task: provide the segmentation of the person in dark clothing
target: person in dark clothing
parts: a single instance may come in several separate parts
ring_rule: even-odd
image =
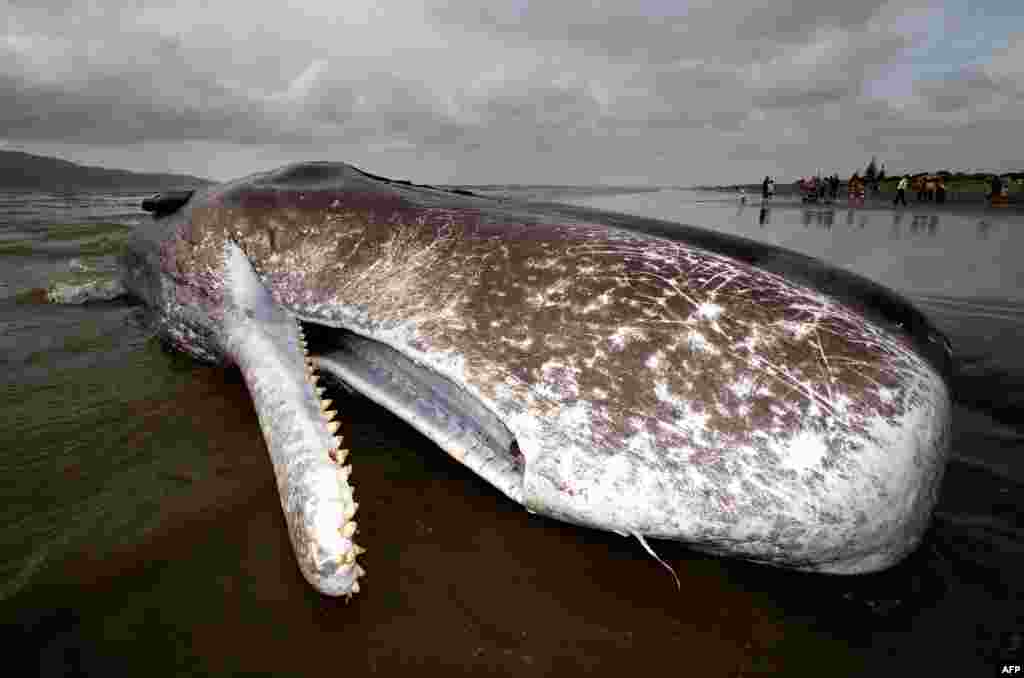
[[[990,198],[997,198],[1001,194],[1002,190],[1002,183],[1000,177],[997,175],[993,175],[991,186],[991,191]]]
[[[767,175],[762,182],[762,199],[767,200],[769,196],[769,183],[770,179]]]

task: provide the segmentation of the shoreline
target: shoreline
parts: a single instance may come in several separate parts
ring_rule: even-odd
[[[742,203],[735,197],[725,198],[718,204],[732,202],[739,206],[758,207],[802,208],[811,211],[836,210],[896,211],[932,214],[962,214],[997,217],[1001,214],[1012,214],[1016,215],[1024,213],[1024,202],[1011,202],[1004,206],[994,207],[986,200],[971,200],[947,201],[943,203],[927,202],[908,199],[906,206],[896,206],[893,202],[894,197],[866,198],[862,204],[851,205],[846,197],[832,202],[804,203],[797,194],[781,196],[777,194],[775,198],[765,203],[760,196],[749,197],[746,203]]]
[[[966,203],[980,205],[988,204],[987,192],[958,190],[954,187],[947,189],[945,205],[956,203]],[[761,197],[761,184],[737,184],[732,186],[694,186],[684,190],[695,190],[738,195],[742,190],[747,196]],[[800,198],[802,194],[796,183],[775,184],[775,196]],[[896,189],[885,186],[874,196],[867,196],[866,201],[893,201],[896,196]],[[1008,196],[1008,205],[1024,205],[1024,190],[1010,189]],[[910,203],[927,204],[937,204],[933,201],[917,203],[916,194],[911,190],[907,190],[908,207]],[[848,182],[841,180],[839,192],[841,200],[845,201],[848,190]]]

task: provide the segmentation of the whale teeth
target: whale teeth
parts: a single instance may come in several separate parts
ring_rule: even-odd
[[[329,421],[334,418],[334,417],[338,412],[335,410],[325,410],[321,412],[325,420]]]
[[[357,544],[353,543],[353,547],[352,551],[356,556],[361,555],[367,552],[367,549],[364,548]]]
[[[329,399],[324,399],[320,401],[320,406],[322,411],[326,411],[331,404],[332,404],[333,400]]]
[[[356,532],[357,527],[357,523],[354,521],[350,521],[343,525],[341,529],[341,533],[343,537],[348,538],[353,537]]]
[[[340,428],[340,423],[336,421],[332,421],[327,423],[327,428],[330,433],[333,434]]]
[[[349,565],[355,562],[356,555],[355,548],[349,550],[344,554],[343,559],[344,564],[348,564]]]

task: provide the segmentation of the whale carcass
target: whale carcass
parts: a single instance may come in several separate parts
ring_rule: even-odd
[[[870,281],[793,252],[691,227],[565,206],[518,203],[385,179],[340,162],[297,164],[146,205],[157,216],[137,229],[123,258],[123,284],[152,309],[164,342],[201,360],[238,367],[251,394],[277,478],[282,506],[300,570],[313,586],[330,596],[356,593],[361,573],[350,462],[359,458],[337,436],[338,421],[318,379],[324,371],[392,411],[504,494],[534,513],[629,536],[679,540],[703,551],[808,571],[857,574],[889,567],[915,548],[928,524],[948,452],[950,420],[950,345],[909,302]],[[304,336],[313,328],[331,341],[315,347]]]

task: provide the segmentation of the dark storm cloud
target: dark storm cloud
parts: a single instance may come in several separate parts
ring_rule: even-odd
[[[241,143],[263,143],[269,140],[281,142],[309,143],[313,140],[308,131],[287,130],[284,125],[262,116],[255,116],[245,103],[209,83],[193,83],[195,90],[204,92],[204,96],[194,97],[195,101],[169,100],[143,82],[127,76],[105,75],[93,78],[81,87],[29,83],[9,76],[0,76],[0,98],[7,102],[0,109],[0,126],[9,139],[42,140],[63,139],[77,143],[107,144],[130,143],[151,140],[229,140]]]
[[[823,3],[819,0],[793,0],[771,3],[656,2],[622,3],[575,0],[541,3],[510,3],[500,6],[468,0],[453,0],[433,9],[433,16],[441,23],[461,25],[530,42],[549,41],[574,45],[613,57],[657,65],[694,57],[724,56],[733,63],[746,63],[754,58],[767,58],[776,43],[799,42],[818,27],[829,26],[850,30],[860,28],[886,3],[879,0]]]
[[[822,151],[834,156],[885,153],[902,163],[943,129],[951,140],[944,151],[957,157],[984,147],[1007,159],[1007,149],[977,141],[985,133],[969,124],[1022,117],[1021,42],[1010,40],[993,54],[983,53],[970,69],[922,69],[931,45],[957,24],[938,1],[870,2],[787,0],[769,3],[567,0],[553,2],[444,0],[425,4],[382,0],[304,0],[299,4],[233,5],[196,0],[125,2],[0,0],[9,21],[0,39],[0,144],[71,144],[90,149],[139,147],[143,159],[148,145],[187,142],[204,166],[196,171],[230,176],[247,170],[255,157],[261,163],[333,152],[378,163],[377,169],[421,167],[436,182],[465,172],[482,181],[514,180],[595,181],[609,176],[670,181],[723,179],[741,169],[740,159],[773,164],[772,173],[800,173]]]

